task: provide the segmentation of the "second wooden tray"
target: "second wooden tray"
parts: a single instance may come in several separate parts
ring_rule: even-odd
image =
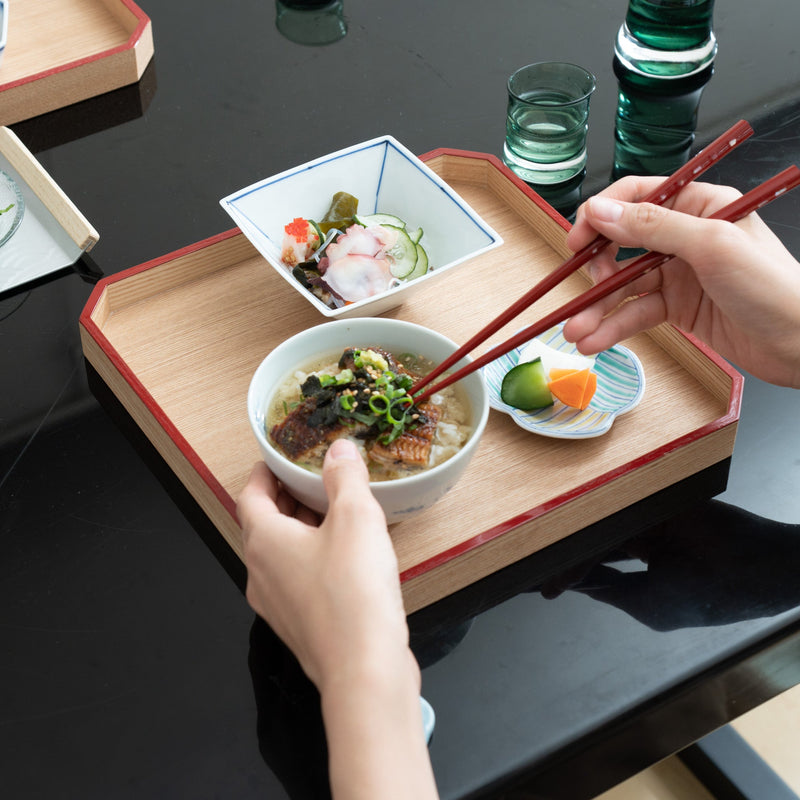
[[[548,439],[525,433],[503,414],[492,412],[481,446],[460,483],[427,513],[392,527],[408,613],[418,609],[732,455],[742,387],[742,377],[716,355],[668,325],[626,341],[642,360],[647,378],[646,396],[637,408],[617,420],[608,435],[583,441]],[[235,500],[259,454],[246,416],[246,390],[254,370],[271,348],[301,329],[326,321],[276,274],[237,229],[108,278],[97,286],[80,319],[84,354],[239,555],[242,535],[235,518]],[[424,158],[504,238],[504,245],[432,281],[408,303],[386,314],[433,327],[456,341],[464,341],[569,254],[564,242],[567,223],[492,156],[439,149]],[[576,274],[514,322],[515,330],[588,287],[586,277]],[[477,352],[508,337],[506,328]]]
[[[142,75],[154,52],[151,21],[132,0],[14,0],[9,10],[8,40],[0,70],[0,125],[10,125],[136,82]]]

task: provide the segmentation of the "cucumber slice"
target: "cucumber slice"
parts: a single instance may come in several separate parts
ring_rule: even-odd
[[[376,213],[369,215],[357,215],[353,218],[355,222],[365,227],[372,225],[387,225],[400,228],[405,229],[406,223],[400,218],[394,215],[385,213]]]
[[[417,254],[417,260],[414,269],[403,279],[407,281],[415,279],[424,275],[429,271],[429,262],[427,254],[423,247],[418,242],[415,246]]]
[[[418,228],[414,231],[410,231],[409,236],[415,244],[419,244],[424,232],[422,228]]]
[[[409,237],[404,228],[390,225],[384,225],[384,227],[395,229],[398,233],[397,240],[393,246],[386,253],[386,257],[389,262],[390,271],[395,278],[404,279],[414,271],[418,258],[416,246]]]
[[[518,364],[506,373],[501,384],[501,399],[507,404],[515,408],[526,411],[551,406],[554,402],[552,395],[547,385],[547,378],[545,374],[541,358]]]

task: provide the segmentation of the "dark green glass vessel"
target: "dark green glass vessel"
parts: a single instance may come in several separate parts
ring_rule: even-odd
[[[716,54],[717,44],[713,31],[713,16],[714,0],[629,0],[625,20],[618,33],[614,53],[626,67],[641,74],[667,78],[679,78],[701,72],[712,63]]]
[[[695,137],[700,102],[703,91],[713,74],[713,63],[701,72],[683,79],[672,80],[642,75],[629,69],[616,58],[613,65],[619,88],[615,127],[615,147],[612,180],[629,174],[652,175],[669,175],[688,160]]]
[[[630,0],[625,22],[631,34],[642,43],[650,47],[662,50],[687,50],[702,46],[707,40],[711,31],[714,0],[676,0],[672,3],[668,0]]]

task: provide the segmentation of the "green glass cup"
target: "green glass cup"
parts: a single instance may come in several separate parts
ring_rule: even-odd
[[[717,51],[717,43],[713,30],[713,18],[714,0],[629,0],[626,17],[617,35],[615,46],[615,55],[627,68],[640,74],[663,78],[681,78],[701,72],[713,62]]]
[[[559,62],[543,62],[528,65],[516,71],[507,81],[508,98],[503,162],[516,174],[528,183],[543,185],[555,184],[570,180],[584,171],[587,159],[586,144],[590,98],[596,86],[595,76],[578,66]]]

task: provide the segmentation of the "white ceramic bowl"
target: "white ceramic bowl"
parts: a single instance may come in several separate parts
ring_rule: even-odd
[[[377,315],[406,301],[414,291],[446,270],[502,244],[502,239],[446,182],[391,136],[383,136],[327,155],[255,183],[219,200],[222,206],[275,270],[326,317],[352,317]],[[427,274],[382,293],[337,309],[330,308],[299,284],[280,259],[284,228],[294,217],[322,219],[334,193],[344,190],[359,199],[359,214],[390,213],[403,219],[410,229],[421,227],[424,231],[422,242],[433,268]]]
[[[309,507],[321,513],[327,511],[327,500],[320,476],[292,463],[269,442],[265,430],[265,414],[275,390],[292,371],[320,354],[342,351],[351,346],[379,346],[391,352],[414,352],[439,362],[458,348],[455,343],[438,333],[410,322],[381,318],[362,318],[327,322],[302,331],[276,347],[258,367],[251,381],[247,400],[249,420],[264,459],[271,470],[295,497]],[[407,518],[430,507],[456,483],[477,448],[487,421],[489,409],[488,394],[481,373],[477,371],[460,382],[470,405],[472,417],[472,434],[460,451],[448,460],[430,469],[408,477],[388,481],[372,482],[371,489],[382,507],[390,524]],[[468,362],[464,359],[454,369]]]

